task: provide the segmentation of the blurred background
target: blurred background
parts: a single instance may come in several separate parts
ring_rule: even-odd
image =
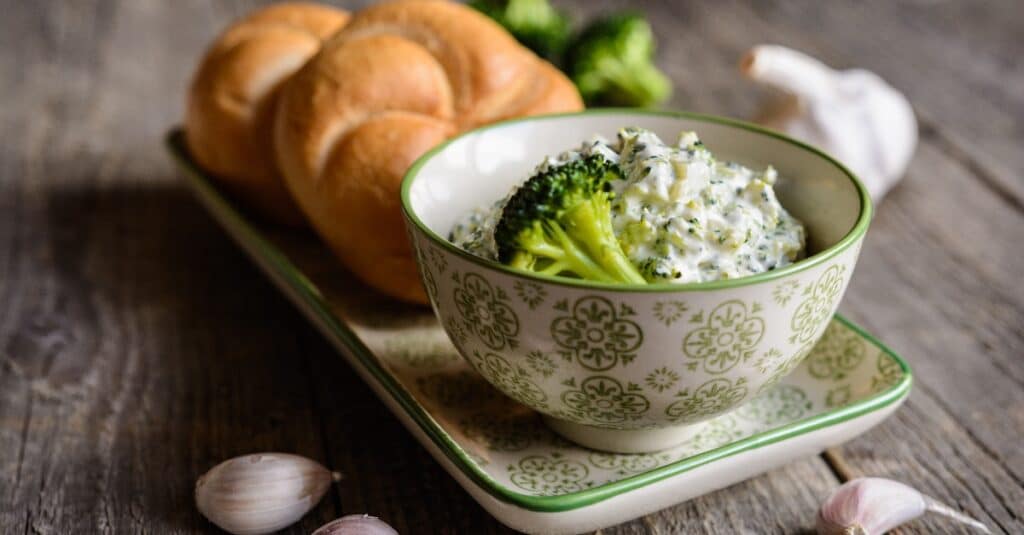
[[[321,459],[348,476],[292,533],[303,533],[342,513],[367,512],[382,516],[403,533],[494,533],[505,532],[450,479],[194,202],[163,151],[163,135],[182,120],[187,84],[204,48],[227,23],[263,3],[255,1],[88,0],[0,3],[0,319],[0,533],[201,532],[212,529],[191,505],[193,479],[217,462],[243,452],[285,450]],[[918,118],[920,141],[904,180],[881,202],[842,311],[907,357],[916,370],[915,391],[907,405],[887,423],[846,446],[605,533],[790,532],[811,528],[818,499],[841,480],[866,474],[897,478],[968,511],[999,531],[1024,532],[1024,370],[1024,291],[1019,283],[1024,264],[1024,7],[1017,1],[848,1],[629,2],[654,28],[657,64],[670,78],[675,91],[664,107],[751,119],[771,93],[743,78],[736,66],[750,46],[777,43],[805,52],[836,68],[869,68],[907,96]],[[624,7],[625,2],[556,0],[552,3],[579,21]],[[906,532],[941,533],[943,524],[918,522]],[[332,2],[353,11],[367,2]]]

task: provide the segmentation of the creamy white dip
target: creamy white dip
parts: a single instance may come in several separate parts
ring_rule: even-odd
[[[649,282],[688,283],[737,278],[767,271],[790,264],[804,254],[805,228],[780,205],[773,188],[778,175],[771,166],[759,172],[735,163],[717,161],[694,132],[682,132],[676,145],[666,145],[651,131],[625,127],[614,142],[598,137],[576,149],[545,159],[536,171],[598,153],[619,165],[625,180],[613,182],[612,221],[616,235],[625,253]],[[493,231],[506,200],[514,191],[490,208],[475,210],[452,228],[450,241],[472,253],[490,259],[497,258]]]

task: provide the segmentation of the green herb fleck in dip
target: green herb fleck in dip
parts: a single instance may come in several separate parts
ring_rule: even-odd
[[[773,187],[777,178],[776,170],[770,166],[759,172],[735,163],[717,161],[694,132],[682,132],[676,145],[666,145],[652,132],[636,128],[626,128],[620,131],[614,143],[598,137],[576,149],[548,158],[537,167],[536,174],[596,155],[617,165],[622,178],[608,182],[612,228],[622,251],[648,282],[689,283],[738,278],[775,269],[792,263],[803,255],[806,235],[803,225],[785,210],[776,197]],[[495,232],[507,203],[516,194],[515,190],[490,208],[475,210],[454,226],[449,238],[453,243],[476,255],[498,261]]]

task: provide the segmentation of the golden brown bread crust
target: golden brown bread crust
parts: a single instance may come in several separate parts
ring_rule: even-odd
[[[311,33],[321,41],[325,40],[337,32],[350,19],[350,14],[346,11],[335,8],[331,6],[309,2],[298,1],[277,3],[252,12],[241,20],[242,23],[273,24],[287,24]]]
[[[320,49],[321,42],[342,27],[350,16],[344,11],[312,3],[283,3],[259,10],[231,25],[212,44],[198,68],[189,91],[185,122],[186,139],[190,152],[197,162],[220,180],[227,188],[262,215],[276,222],[291,225],[303,225],[304,218],[281,181],[274,162],[272,129],[276,97],[282,83]]]
[[[313,226],[349,269],[365,282],[387,294],[410,302],[427,303],[401,216],[399,191],[402,177],[413,161],[436,144],[460,131],[507,117],[583,109],[578,91],[564,75],[529,52],[490,19],[463,5],[445,2],[399,1],[378,4],[357,13],[281,90],[274,131],[276,158],[287,186]]]
[[[329,171],[324,174],[327,190],[335,196],[322,204],[336,208],[330,214],[331,236],[347,267],[372,286],[406,301],[426,302],[417,273],[417,269],[406,235],[398,191],[404,173],[417,158],[453,133],[452,124],[425,115],[393,110],[376,115],[360,124],[333,149],[326,167]],[[353,181],[347,177],[360,177]]]

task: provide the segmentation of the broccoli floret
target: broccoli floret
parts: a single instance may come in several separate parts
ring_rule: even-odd
[[[607,16],[590,24],[574,41],[568,50],[567,71],[588,105],[650,106],[664,101],[671,93],[671,82],[653,63],[654,37],[648,22],[639,14],[627,12]]]
[[[496,21],[507,30],[521,43],[542,57],[556,63],[560,60],[569,39],[569,20],[564,14],[551,6],[547,0],[472,0],[469,5]]]
[[[623,179],[618,166],[597,153],[581,159],[546,169],[531,178],[519,188],[507,202],[495,229],[499,260],[514,268],[549,275],[568,275],[594,281],[645,284],[645,280],[623,251],[613,231],[611,216],[611,181]]]

